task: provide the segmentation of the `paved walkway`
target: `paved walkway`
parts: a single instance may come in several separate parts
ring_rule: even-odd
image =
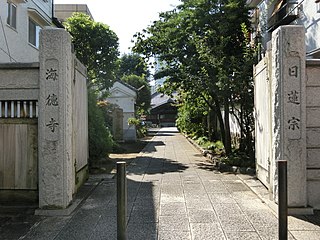
[[[162,128],[150,143],[128,167],[128,239],[146,240],[159,239],[164,240],[179,239],[183,240],[194,239],[204,240],[219,239],[277,239],[277,216],[237,175],[217,172],[183,136],[177,133],[174,128]],[[59,239],[63,240],[100,239],[116,239],[116,209],[115,186],[114,180],[106,178],[102,180],[97,176],[90,179],[84,187],[88,191],[92,189],[85,201],[69,216],[44,217],[38,216],[30,216],[26,221],[29,227],[22,236],[9,230],[11,226],[1,228],[0,239]],[[320,239],[320,229],[319,225],[307,222],[305,217],[296,218],[289,217],[289,239]],[[241,176],[253,186],[257,183],[252,177]]]

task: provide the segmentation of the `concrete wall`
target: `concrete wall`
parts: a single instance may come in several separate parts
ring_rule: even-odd
[[[5,64],[0,64],[0,68],[1,72],[0,77],[0,100],[37,100],[39,95],[39,63],[28,63],[22,64],[10,63]]]
[[[320,89],[320,60],[306,60],[304,27],[300,26],[283,26],[273,32],[271,48],[264,59],[256,66],[254,74],[255,82],[255,105],[256,127],[256,148],[257,176],[269,189],[273,194],[273,200],[277,202],[278,190],[277,160],[288,160],[288,201],[290,208],[294,211],[304,209],[308,212],[308,205],[318,210],[320,206],[320,146],[319,142],[320,134],[320,99],[319,95]]]
[[[28,37],[29,21],[28,22],[29,17],[43,27],[51,25],[52,11],[52,0],[45,1],[41,0],[24,1],[20,0],[15,0],[11,1],[16,5],[17,9],[17,25],[16,30],[7,24],[7,1],[0,1],[0,19],[2,27],[0,29],[0,63],[13,62],[38,62],[39,52],[36,47],[29,43]]]
[[[52,29],[41,30],[40,63],[22,63],[0,64],[0,182],[0,188],[6,192],[1,191],[0,200],[11,201],[13,197],[31,196],[32,199],[37,199],[39,193],[39,207],[45,209],[51,208],[56,209],[66,208],[72,200],[73,195],[87,177],[88,143],[87,88],[86,68],[77,60],[72,52],[70,35],[63,29]],[[17,189],[26,191],[18,194]]]
[[[77,12],[87,14],[93,21],[93,17],[87,5],[85,4],[56,4],[54,5],[54,9],[55,17],[56,17],[61,21],[63,22],[68,18],[72,16],[72,14]]]
[[[272,155],[271,136],[271,92],[270,78],[268,76],[268,63],[267,58],[263,58],[254,68],[254,77],[255,81],[254,88],[255,96],[254,101],[255,109],[254,107],[255,115],[255,132],[256,168],[256,173],[261,182],[270,190],[271,186],[270,171]]]
[[[307,139],[307,180],[308,200],[308,204],[315,208],[320,209],[320,192],[319,188],[320,184],[320,141],[319,143],[320,135],[320,60],[308,60],[307,63],[307,77],[306,81],[307,87]]]
[[[87,74],[86,67],[78,60],[73,56],[73,64],[74,74],[72,77],[73,81],[72,88],[72,94],[73,98],[72,102],[73,134],[73,153],[75,165],[76,177],[75,181],[76,187],[73,192],[76,192],[78,187],[86,180],[88,168],[88,160],[89,156],[88,141],[89,143],[88,134],[88,113]]]

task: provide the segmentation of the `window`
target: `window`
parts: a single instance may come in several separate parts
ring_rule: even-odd
[[[316,5],[317,13],[320,13],[320,0],[317,0],[315,1]]]
[[[17,11],[16,7],[13,3],[9,2],[7,2],[8,9],[7,24],[11,26],[12,28],[16,29],[16,18],[17,16],[16,11]]]
[[[36,47],[38,48],[39,46],[39,35],[41,28],[37,23],[30,18],[29,19],[29,43],[30,43]]]

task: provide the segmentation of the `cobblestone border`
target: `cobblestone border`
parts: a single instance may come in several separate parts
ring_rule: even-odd
[[[193,140],[189,137],[184,134],[183,134],[186,139],[196,148],[201,152],[203,156],[212,161],[215,167],[219,170],[225,172],[229,172],[245,174],[254,175],[256,174],[255,169],[248,167],[244,167],[232,166],[225,163],[221,162],[214,157],[214,156],[209,150],[205,149],[204,149],[200,146]]]

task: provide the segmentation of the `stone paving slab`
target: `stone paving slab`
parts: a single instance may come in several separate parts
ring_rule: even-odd
[[[197,240],[210,240],[221,239],[226,240],[241,239],[274,240],[278,238],[278,222],[276,214],[266,203],[267,194],[259,182],[251,176],[241,175],[236,175],[232,173],[220,173],[180,134],[173,128],[163,128],[158,133],[127,169],[128,195],[128,219],[127,231],[128,239],[141,240]],[[117,238],[115,179],[104,178],[95,176],[94,182],[99,182],[90,193],[72,214],[68,216],[29,216],[17,221],[16,226],[7,222],[13,219],[4,216],[0,219],[0,239],[64,240],[76,239],[78,240],[87,239],[91,240],[102,239],[112,240]],[[314,218],[303,216],[296,217],[290,216],[289,221],[289,239],[300,240],[313,240],[320,239],[320,222]],[[258,190],[253,193],[252,188]],[[18,228],[22,231],[13,231]],[[257,196],[256,192],[262,193]]]

